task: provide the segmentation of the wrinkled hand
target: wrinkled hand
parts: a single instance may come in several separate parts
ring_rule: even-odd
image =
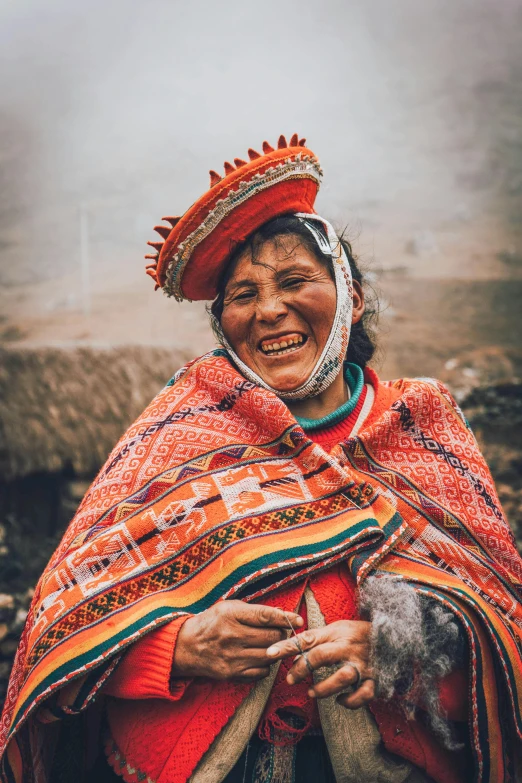
[[[289,627],[288,618],[293,626],[300,626],[304,623],[300,616],[292,612],[285,613],[281,609],[234,600],[225,600],[216,604],[205,611],[186,620],[180,630],[176,643],[172,673],[172,677],[207,677],[222,681],[231,680],[246,682],[261,679],[267,676],[274,659],[267,656],[266,648],[284,638]]]
[[[371,623],[363,621],[351,621],[345,620],[332,623],[321,628],[304,631],[298,635],[300,646],[305,653],[311,667],[315,670],[324,666],[339,666],[335,672],[314,686],[309,692],[311,698],[322,698],[339,694],[337,701],[342,705],[350,709],[357,709],[375,698],[375,683],[369,668],[370,636]],[[274,645],[267,650],[267,655],[272,661],[299,654],[287,676],[288,684],[301,682],[309,673],[304,656],[300,655],[296,639],[291,637]],[[347,662],[352,662],[360,672],[361,678],[359,685],[353,693],[343,694],[344,690],[355,684],[358,678],[355,669]]]

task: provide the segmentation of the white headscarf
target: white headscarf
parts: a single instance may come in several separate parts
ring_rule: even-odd
[[[295,390],[282,392],[271,387],[238,357],[227,340],[217,319],[212,315],[213,325],[218,338],[244,376],[261,387],[271,391],[284,400],[300,400],[316,396],[329,387],[335,378],[342,369],[348,346],[351,328],[353,293],[351,269],[345,252],[339,239],[330,223],[316,214],[296,213],[314,237],[322,253],[331,254],[333,265],[337,298],[335,314],[331,330],[321,355],[308,379]],[[322,224],[327,233],[328,244],[313,222]]]

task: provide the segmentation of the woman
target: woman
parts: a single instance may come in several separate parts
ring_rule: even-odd
[[[383,384],[366,365],[374,350],[365,328],[365,305],[360,275],[349,247],[313,209],[321,172],[316,156],[295,136],[228,165],[223,178],[211,171],[211,189],[180,218],[167,218],[148,269],[157,286],[178,299],[212,299],[211,318],[221,347],[181,369],[119,442],[87,494],[37,588],[15,666],[3,718],[3,781],[200,781],[353,781],[463,782],[512,780],[522,725],[520,717],[521,564],[488,471],[458,407],[441,383],[415,379]]]

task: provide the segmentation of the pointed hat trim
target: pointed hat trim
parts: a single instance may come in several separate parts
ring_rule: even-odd
[[[278,140],[277,149],[263,141],[263,155],[250,148],[248,152],[249,161],[234,157],[235,167],[227,161],[224,165],[225,175],[221,178],[215,171],[211,170],[211,187],[171,228],[155,226],[165,238],[163,243],[151,243],[159,252],[156,274],[157,283],[168,296],[173,296],[178,300],[211,300],[216,296],[218,281],[234,247],[269,220],[284,214],[300,212],[312,213],[322,173],[318,159],[312,151],[304,147],[304,139],[293,133],[289,145],[282,134]]]

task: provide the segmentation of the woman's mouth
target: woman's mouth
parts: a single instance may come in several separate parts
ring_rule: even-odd
[[[295,333],[291,333],[275,338],[267,339],[260,342],[259,348],[264,355],[268,357],[272,357],[286,355],[294,352],[298,350],[305,344],[308,339],[306,335]]]

